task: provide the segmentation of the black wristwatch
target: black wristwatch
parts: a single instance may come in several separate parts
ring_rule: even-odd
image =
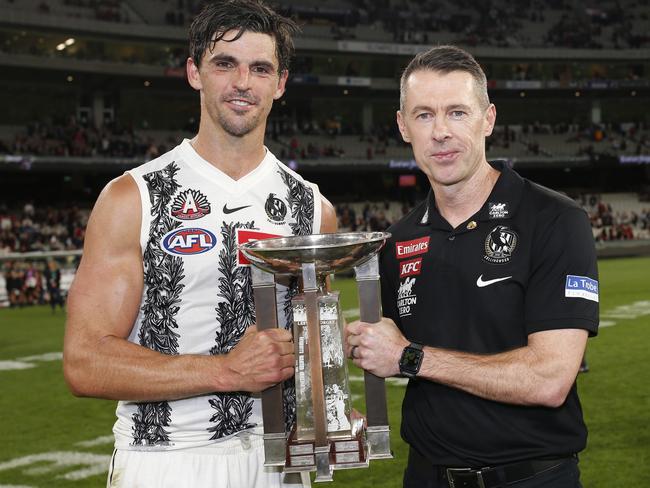
[[[409,378],[412,378],[416,376],[420,369],[424,355],[423,346],[422,344],[412,342],[410,345],[405,347],[401,355],[399,362],[399,369],[401,374]]]

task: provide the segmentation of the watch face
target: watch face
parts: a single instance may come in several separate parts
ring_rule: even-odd
[[[420,368],[422,360],[423,354],[424,354],[422,350],[414,347],[407,346],[404,350],[401,357],[399,365],[400,367],[400,372],[405,375],[410,377],[416,375]]]

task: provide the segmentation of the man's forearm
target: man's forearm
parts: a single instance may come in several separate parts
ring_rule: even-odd
[[[95,348],[88,348],[81,352],[66,354],[64,369],[69,385],[75,395],[118,400],[143,401],[158,401],[179,399],[219,391],[231,391],[236,383],[236,374],[228,369],[223,356],[181,355],[164,355],[115,336],[105,336]]]
[[[541,333],[526,346],[502,353],[482,355],[429,347],[424,348],[425,353],[422,366],[418,377],[450,386],[489,400],[522,405],[537,405],[556,407],[563,403],[575,379],[586,341],[586,331],[582,330],[567,329],[560,331],[552,331]]]

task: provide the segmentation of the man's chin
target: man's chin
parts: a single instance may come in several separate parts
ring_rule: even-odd
[[[234,137],[243,137],[252,132],[258,125],[255,120],[248,123],[234,123],[230,121],[221,120],[219,126],[220,124],[225,132]]]

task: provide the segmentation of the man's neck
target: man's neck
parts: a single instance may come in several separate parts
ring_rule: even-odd
[[[201,123],[198,134],[190,142],[195,151],[204,159],[234,180],[238,180],[254,170],[265,157],[264,138],[264,126],[259,127],[247,135],[240,137],[230,135],[221,130],[216,130]]]
[[[485,161],[469,180],[449,186],[440,185],[431,181],[435,196],[436,205],[441,215],[454,229],[481,209],[491,192],[500,174]]]

